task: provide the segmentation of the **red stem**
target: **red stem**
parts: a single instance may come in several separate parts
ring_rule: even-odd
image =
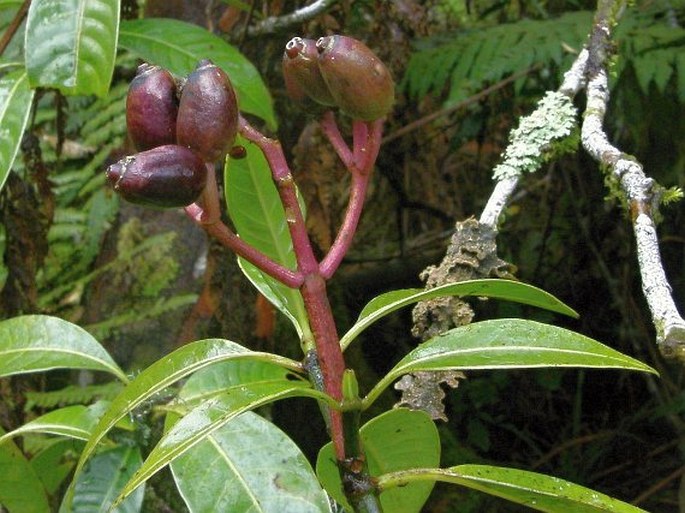
[[[316,347],[318,361],[322,376],[325,392],[338,401],[342,401],[342,378],[345,367],[343,354],[340,348],[338,333],[327,296],[325,279],[319,273],[313,273],[306,276],[300,289],[308,316]],[[330,410],[330,433],[337,459],[341,461],[345,458],[344,434],[342,420],[342,412],[335,410]]]
[[[276,140],[268,138],[250,126],[246,120],[240,117],[240,130],[241,134],[260,148],[264,155],[272,171],[272,176],[282,202],[298,265],[299,271],[305,275],[318,271],[318,264],[311,245],[298,199],[294,181],[283,152],[280,142]]]
[[[370,174],[353,173],[349,201],[343,222],[329,251],[320,264],[319,269],[322,276],[328,280],[332,277],[342,261],[352,242],[361,214],[369,181]]]
[[[347,144],[340,133],[332,111],[329,111],[325,113],[320,122],[321,128],[346,168],[350,169],[353,165],[353,155]]]
[[[198,202],[192,204],[184,208],[187,215],[205,230],[207,234],[215,238],[223,245],[227,247],[256,266],[264,272],[288,286],[294,288],[300,287],[303,281],[303,275],[298,271],[293,271],[279,264],[241,239],[224,224],[221,220],[219,193],[216,180],[214,164],[206,164],[207,170],[207,184]]]
[[[349,201],[343,222],[334,241],[328,253],[322,261],[319,267],[320,273],[327,279],[331,278],[341,263],[351,244],[360,218],[371,173],[380,148],[382,131],[382,120],[367,123],[356,119],[353,123],[354,151],[354,164],[348,168],[352,174],[352,182]]]
[[[319,270],[319,266],[313,251],[297,196],[295,185],[279,141],[268,138],[250,126],[242,117],[240,123],[241,134],[260,148],[270,166],[275,184],[284,207],[299,271],[305,277],[300,288],[315,344],[318,362],[321,372],[325,392],[338,401],[342,401],[342,377],[345,367],[336,326],[328,299],[325,281]],[[340,411],[330,410],[330,432],[337,458],[342,461],[345,456],[342,417]]]

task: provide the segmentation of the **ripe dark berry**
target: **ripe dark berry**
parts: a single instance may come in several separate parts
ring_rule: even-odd
[[[206,162],[214,162],[223,158],[233,145],[237,134],[239,113],[236,95],[229,78],[223,70],[208,60],[203,60],[187,78],[182,90],[177,121],[177,144],[190,148]]]
[[[176,83],[173,76],[167,71],[157,66],[143,64],[138,69],[138,73],[131,83],[129,89],[126,102],[126,113],[127,129],[133,143],[137,150],[142,151],[166,144],[174,144],[176,140],[176,121],[178,110],[178,104]]]
[[[147,206],[166,208],[184,207],[196,201],[206,185],[207,171],[204,162],[190,150],[178,145],[164,145],[124,158],[107,169],[106,175],[109,185],[125,199],[130,202]]]

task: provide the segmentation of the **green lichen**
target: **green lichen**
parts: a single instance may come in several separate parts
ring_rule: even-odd
[[[675,203],[682,200],[685,195],[684,191],[680,187],[674,186],[664,190],[661,199],[661,204],[665,206]]]
[[[604,177],[604,182],[607,192],[604,199],[607,203],[616,203],[620,205],[621,210],[627,214],[629,211],[629,201],[623,189],[619,179],[615,175],[611,166],[600,161],[599,167]]]
[[[576,119],[576,110],[570,97],[558,92],[548,92],[539,102],[536,111],[521,120],[519,127],[513,130],[510,135],[510,143],[505,152],[503,162],[495,167],[493,174],[496,180],[515,178],[523,173],[536,171],[543,163],[564,153],[575,150],[578,145],[579,138]]]

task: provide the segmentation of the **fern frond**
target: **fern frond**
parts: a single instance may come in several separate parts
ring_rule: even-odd
[[[581,50],[591,26],[593,13],[586,11],[565,13],[556,19],[522,21],[453,34],[448,41],[443,35],[438,39],[421,41],[421,49],[412,55],[401,85],[412,98],[419,98],[429,94],[444,97],[448,104],[457,102],[472,94],[485,83],[497,81],[513,73],[537,64],[548,65],[554,64],[562,72],[573,56],[567,49]],[[614,74],[619,77],[629,66],[633,68],[641,91],[647,95],[652,84],[662,95],[671,81],[677,83],[679,99],[685,103],[685,29],[667,24],[663,9],[652,8],[644,11],[632,10],[623,17],[615,34],[620,45],[618,52],[619,58]]]
[[[561,65],[568,54],[565,48],[581,48],[592,20],[592,13],[583,11],[568,13],[555,19],[538,21],[528,20],[454,34],[447,43],[442,39],[434,44],[423,42],[424,49],[412,54],[403,82],[404,87],[411,96],[418,97],[428,94],[442,94],[447,85],[449,89],[448,102],[456,102],[471,94],[484,83],[499,80],[507,75],[536,64],[554,63]]]
[[[106,384],[83,386],[84,387],[70,385],[62,389],[46,392],[27,392],[24,410],[28,412],[37,408],[48,409],[53,409],[57,407],[78,404],[89,404],[99,399],[112,400],[121,390],[122,384],[118,382],[111,382]]]

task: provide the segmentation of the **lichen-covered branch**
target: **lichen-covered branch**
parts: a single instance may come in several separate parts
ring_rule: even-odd
[[[453,271],[445,271],[454,267],[450,256],[459,252],[454,244],[465,244],[465,240],[457,235],[470,225],[469,231],[481,233],[476,237],[467,237],[465,248],[478,262],[470,263],[475,277],[492,271],[492,267],[484,265],[486,258],[499,264],[494,268],[501,272],[506,268],[496,258],[496,247],[481,251],[496,235],[501,215],[513,194],[523,173],[536,170],[547,158],[551,149],[570,134],[578,126],[572,100],[579,91],[586,89],[587,103],[581,127],[582,147],[601,164],[620,187],[630,213],[637,244],[637,257],[643,289],[657,333],[657,342],[663,354],[685,361],[685,321],[678,311],[661,260],[655,221],[663,190],[655,181],[646,175],[641,164],[633,157],[624,153],[610,143],[603,129],[603,124],[609,98],[607,67],[613,48],[611,33],[625,6],[624,0],[600,0],[592,30],[586,48],[581,51],[556,92],[548,92],[539,103],[535,111],[521,121],[520,126],[512,132],[501,163],[494,170],[495,186],[478,221],[468,220],[455,226],[455,234],[441,266],[427,268],[424,273],[429,288],[451,281],[460,281]],[[414,309],[415,335],[422,335],[426,332],[425,324],[436,324],[438,330],[448,327],[439,319],[448,318],[451,323],[458,310],[454,305],[438,305],[420,304]],[[445,314],[445,307],[453,313]]]
[[[571,100],[585,84],[585,70],[588,54],[584,49],[579,54],[572,66],[564,75],[564,80],[557,92],[548,92],[539,103],[537,109],[527,117],[523,118],[518,128],[512,131],[509,144],[504,153],[504,161],[494,168],[495,187],[479,219],[480,223],[496,231],[498,221],[511,196],[516,189],[520,177],[523,173],[537,170],[545,159],[545,155],[553,143],[569,136],[576,125],[576,111]]]
[[[514,192],[523,173],[537,170],[548,157],[555,144],[569,138],[577,125],[576,110],[572,102],[574,96],[585,84],[585,66],[587,62],[587,51],[582,50],[565,76],[559,90],[548,92],[533,113],[522,120],[518,128],[513,131],[510,137],[511,141],[504,154],[504,161],[495,168],[496,185],[479,219],[469,219],[456,223],[455,230],[444,258],[439,265],[426,268],[420,277],[426,281],[426,287],[431,288],[447,283],[487,277],[510,277],[511,266],[497,256],[496,238],[499,219],[510,198]],[[469,323],[473,315],[470,305],[458,297],[435,299],[418,303],[412,312],[414,325],[412,331],[415,336],[425,340],[456,326]]]
[[[588,47],[589,57],[588,62],[587,105],[581,133],[582,145],[597,161],[604,165],[619,184],[629,207],[636,239],[638,263],[641,275],[643,292],[651,312],[657,335],[657,341],[663,354],[685,361],[685,321],[677,310],[661,260],[654,216],[658,209],[662,189],[645,174],[642,165],[633,157],[622,152],[610,143],[603,129],[603,123],[609,99],[607,68],[608,52],[612,27],[616,20],[615,1],[602,1],[598,10]]]
[[[312,3],[283,16],[274,16],[266,18],[248,29],[248,35],[253,36],[272,33],[304,22],[324,12],[335,4],[339,0],[317,0]]]

